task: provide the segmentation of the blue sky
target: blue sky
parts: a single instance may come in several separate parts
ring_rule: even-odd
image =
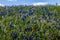
[[[54,5],[53,4],[55,5],[56,3],[60,4],[60,0],[0,0],[0,5],[5,5],[9,6],[14,5],[21,5],[26,4],[30,5],[34,3],[38,3],[42,2],[42,3],[46,2],[46,3]]]

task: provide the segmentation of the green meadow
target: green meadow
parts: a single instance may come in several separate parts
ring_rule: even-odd
[[[49,5],[51,6],[14,6],[8,7],[10,6],[4,7],[0,7],[0,40],[60,40],[60,6],[53,6]]]

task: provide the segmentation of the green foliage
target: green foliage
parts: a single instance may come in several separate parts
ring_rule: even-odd
[[[0,9],[0,12],[5,12],[6,10],[7,14],[5,16],[0,16],[0,26],[2,27],[0,28],[0,40],[32,40],[33,39],[33,40],[37,40],[37,37],[39,40],[60,40],[60,34],[59,33],[60,33],[60,14],[59,13],[60,13],[60,9],[59,9],[60,7],[59,6],[37,6],[37,7],[33,7],[33,6],[26,6],[26,7],[23,7],[23,6],[17,6],[17,7],[5,7]],[[22,20],[22,17],[27,15],[26,13],[19,13],[19,10],[21,10],[21,9],[25,11],[28,11],[28,10],[35,10],[35,13],[33,14],[28,15],[27,18],[25,18],[25,20]],[[14,32],[17,33],[17,38],[13,38],[12,33],[14,33]],[[51,12],[52,14],[49,19],[48,13]],[[22,35],[24,35],[24,36],[28,36],[28,38],[22,38]],[[31,27],[31,31],[27,31],[30,30],[30,29],[27,30],[28,27]],[[10,12],[8,12],[8,9],[11,9]],[[51,22],[47,22],[47,20],[50,20]],[[54,16],[55,13],[57,14],[57,16]],[[57,18],[57,21],[56,20],[54,20],[54,18]],[[30,20],[30,23],[27,23],[27,21],[29,21]],[[31,35],[33,38],[30,38]],[[11,16],[8,16],[8,14]],[[10,26],[10,24],[13,24]],[[16,34],[13,35],[16,36]],[[44,14],[45,16],[42,15]],[[43,16],[44,18],[41,17]],[[51,27],[49,27],[50,25]],[[13,10],[13,11],[12,10]],[[0,15],[1,15],[1,14]],[[49,14],[50,15],[50,14]],[[34,34],[34,35],[33,34]],[[33,36],[32,35],[33,35]]]

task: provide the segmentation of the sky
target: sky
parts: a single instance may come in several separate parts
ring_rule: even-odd
[[[44,5],[48,4],[55,5],[57,2],[60,6],[60,0],[0,0],[0,6],[5,6],[6,4],[6,6],[19,5],[25,5],[23,4],[29,5],[33,5],[31,4],[36,5]]]

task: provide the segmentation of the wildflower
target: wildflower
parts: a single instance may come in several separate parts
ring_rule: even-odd
[[[33,40],[33,38],[35,37],[31,36],[30,35],[29,40]]]
[[[48,12],[48,17],[52,16],[51,15],[51,12]]]
[[[57,16],[57,13],[55,11],[54,16]]]
[[[21,27],[19,31],[22,32],[22,31]]]
[[[45,30],[44,28],[43,33],[46,33],[46,29]]]
[[[32,30],[31,27],[28,27],[27,30],[30,31]]]
[[[45,13],[44,15],[43,13],[42,18],[46,18]]]
[[[11,9],[8,9],[8,12],[11,12]]]
[[[27,23],[28,25],[30,23],[30,19]]]
[[[40,40],[37,36],[36,39],[36,40]]]
[[[13,32],[12,35],[12,36],[15,40],[18,36],[16,32]]]
[[[11,23],[10,26],[13,30],[14,26],[13,23],[12,25]]]
[[[57,21],[57,18],[54,18],[54,21]]]
[[[23,10],[19,10],[19,13],[23,13]]]
[[[25,39],[25,37],[26,36],[22,35],[22,39]]]
[[[24,16],[23,15],[22,20],[24,20],[28,17],[26,16]]]
[[[51,28],[51,26],[48,26],[48,28]]]
[[[47,20],[47,22],[51,22],[51,20]]]
[[[28,39],[28,36],[26,36],[22,35],[22,39]]]
[[[42,18],[45,18],[45,16],[42,16]]]
[[[7,15],[10,16],[10,14]]]
[[[36,35],[34,34],[30,35],[34,37]]]
[[[37,19],[36,18],[35,16],[33,19],[32,17],[32,22]]]
[[[41,20],[42,19],[38,19],[39,23]]]
[[[34,10],[29,10],[28,13],[28,15],[30,15],[34,13]]]
[[[0,12],[0,16],[4,16],[8,13],[5,12]]]
[[[40,31],[40,34],[42,34],[42,31]]]

